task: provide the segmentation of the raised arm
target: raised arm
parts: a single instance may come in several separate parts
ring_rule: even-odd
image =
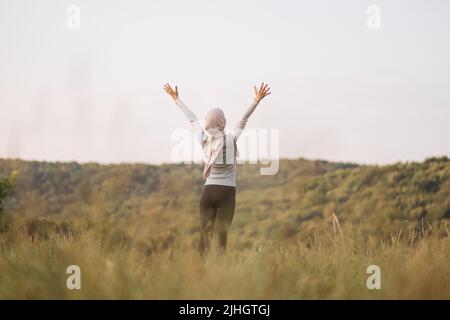
[[[177,86],[175,86],[175,90],[173,90],[169,84],[164,85],[164,89],[172,98],[188,119],[191,124],[195,134],[200,143],[203,144],[204,138],[205,138],[205,134],[199,122],[197,117],[183,102],[179,97],[178,90]]]
[[[267,84],[262,83],[258,90],[256,86],[254,88],[255,93],[255,97],[250,105],[247,109],[243,116],[239,121],[233,131],[233,135],[237,138],[241,135],[245,127],[250,116],[256,108],[260,101],[265,97],[271,94],[270,89]]]

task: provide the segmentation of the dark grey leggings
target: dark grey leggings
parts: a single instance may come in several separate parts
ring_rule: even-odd
[[[233,219],[235,208],[236,187],[217,185],[205,185],[202,190],[200,201],[200,217],[201,231],[200,244],[199,248],[201,253],[206,253],[209,248],[212,236],[214,232],[217,234],[221,250],[226,250],[227,236],[228,230]]]

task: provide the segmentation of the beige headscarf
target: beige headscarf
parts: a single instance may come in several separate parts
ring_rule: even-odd
[[[223,149],[224,138],[225,134],[224,131],[226,123],[226,119],[223,111],[219,108],[214,108],[209,111],[206,116],[205,130],[208,136],[207,140],[204,147],[205,157],[206,155],[206,161],[203,173],[203,178],[207,178],[210,174],[211,166],[214,162]]]

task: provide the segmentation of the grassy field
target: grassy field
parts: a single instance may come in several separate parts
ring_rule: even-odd
[[[154,252],[138,243],[125,242],[112,231],[106,233],[94,225],[76,227],[58,224],[35,227],[31,221],[9,222],[7,229],[0,236],[0,298],[39,299],[57,298],[68,299],[109,299],[304,299],[450,299],[450,241],[447,224],[436,227],[428,226],[424,235],[419,237],[414,230],[397,233],[381,241],[368,237],[364,237],[351,225],[343,226],[341,232],[334,233],[328,224],[317,230],[310,239],[282,241],[262,244],[254,243],[251,249],[236,249],[234,245],[236,241],[235,236],[231,235],[230,250],[223,256],[214,250],[204,259],[200,258],[193,242],[181,236],[175,237],[161,250]],[[81,290],[69,290],[66,286],[66,268],[70,265],[78,265],[81,270]],[[368,266],[374,264],[381,268],[381,289],[369,290],[365,284],[369,276],[366,272]]]
[[[66,299],[320,299],[450,299],[450,160],[446,158],[433,158],[421,163],[402,163],[386,166],[358,166],[351,164],[303,160],[281,160],[279,173],[274,176],[260,176],[256,166],[239,167],[237,206],[235,218],[230,232],[228,252],[222,256],[214,250],[203,260],[197,252],[199,233],[197,205],[201,187],[201,166],[179,165],[152,166],[136,164],[111,165],[31,162],[16,160],[0,160],[0,177],[11,181],[3,184],[3,210],[0,214],[0,299],[39,299],[59,298]],[[70,275],[65,271],[72,264],[81,268],[81,290],[69,290],[65,284]],[[370,264],[381,268],[381,289],[368,290],[366,283]],[[6,185],[12,185],[15,194],[6,191]],[[334,224],[334,213],[342,228]]]

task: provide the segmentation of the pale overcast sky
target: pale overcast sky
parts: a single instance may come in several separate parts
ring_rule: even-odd
[[[272,95],[262,102],[249,121],[248,128],[280,129],[280,156],[292,158],[299,157],[365,163],[389,163],[398,161],[421,160],[431,156],[450,155],[450,1],[399,0],[379,1],[348,0],[290,1],[276,0],[254,1],[231,0],[225,1],[162,1],[0,0],[0,157],[61,161],[136,162],[157,163],[170,161],[174,142],[170,138],[175,128],[188,128],[188,121],[161,89],[165,82],[179,85],[182,100],[202,119],[209,108],[218,106],[223,108],[231,125],[237,120],[253,97],[253,85],[265,80],[272,86]],[[71,30],[66,27],[68,5],[77,5],[81,10],[81,30]],[[381,11],[381,29],[375,30],[366,27],[369,5],[377,5]]]

